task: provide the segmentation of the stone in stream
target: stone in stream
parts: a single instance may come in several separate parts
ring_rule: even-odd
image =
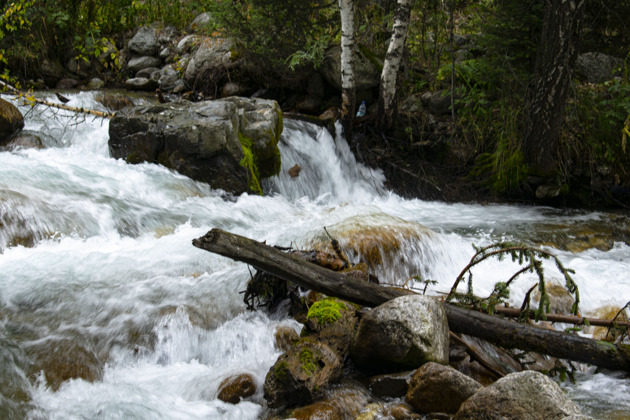
[[[445,312],[441,304],[434,299],[420,295],[411,295],[397,298],[389,301],[371,310],[363,316],[352,344],[351,353],[353,360],[359,365],[374,370],[383,370],[416,368],[431,361],[443,364],[448,364],[449,336],[449,330]]]
[[[241,374],[229,377],[223,380],[219,386],[218,399],[228,403],[237,404],[243,399],[255,394],[256,390],[256,384],[252,375],[246,374]]]
[[[22,115],[18,109],[12,104],[3,99],[0,98],[0,143],[16,132],[24,127],[24,120]]]
[[[232,97],[219,100],[192,103],[184,100],[162,104],[137,106],[123,109],[112,118],[109,128],[109,149],[112,157],[125,159],[129,163],[151,162],[161,164],[195,180],[208,183],[211,187],[235,194],[254,192],[261,194],[260,179],[276,175],[280,169],[280,153],[277,145],[283,128],[281,111],[276,101]]]
[[[463,403],[454,417],[454,420],[475,419],[536,420],[561,420],[568,416],[580,415],[581,411],[574,402],[569,399],[559,386],[547,376],[535,371],[525,371],[507,375],[488,387],[482,388]]]

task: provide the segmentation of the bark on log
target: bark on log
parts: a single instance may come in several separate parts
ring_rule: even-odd
[[[377,306],[391,299],[413,293],[409,290],[384,287],[350,278],[342,273],[334,272],[291,256],[275,248],[253,240],[218,229],[213,229],[204,236],[193,240],[193,245],[201,249],[249,264],[260,270],[267,272],[283,279],[320,292],[370,307]],[[610,369],[630,371],[630,345],[616,345],[558,331],[550,330],[516,322],[444,303],[450,329],[455,332],[477,337],[506,348],[515,348],[547,354],[555,357],[582,362]]]

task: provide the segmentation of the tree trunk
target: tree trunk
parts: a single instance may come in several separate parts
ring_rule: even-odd
[[[534,77],[528,90],[524,114],[525,122],[522,141],[522,150],[525,160],[534,174],[547,177],[555,175],[559,132],[568,91],[577,54],[577,40],[584,0],[547,0],[546,4],[542,31],[536,59]]]
[[[204,236],[193,240],[194,246],[253,266],[258,269],[307,288],[363,305],[374,307],[394,298],[414,293],[408,290],[382,287],[375,284],[358,280],[299,259],[268,245],[218,229],[213,229]],[[504,347],[515,348],[547,354],[555,357],[564,358],[587,363],[611,369],[630,371],[630,346],[600,342],[573,334],[540,328],[469,310],[448,304],[444,304],[450,329],[455,332],[477,337]]]
[[[356,101],[355,94],[354,63],[354,4],[353,0],[339,0],[339,4],[341,17],[341,74],[342,100],[340,117],[344,133],[348,141],[351,141]]]
[[[411,5],[411,0],[398,0],[390,43],[386,55],[381,77],[379,93],[379,124],[381,128],[389,128],[393,121],[393,116],[395,105],[394,101],[396,89],[396,84],[398,71],[403,54],[409,24]]]

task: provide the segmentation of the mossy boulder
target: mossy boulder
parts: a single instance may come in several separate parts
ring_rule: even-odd
[[[24,127],[24,120],[22,115],[18,109],[12,104],[3,99],[0,98],[0,145],[10,136]]]
[[[219,100],[194,103],[182,101],[156,105],[147,105],[125,108],[116,113],[109,126],[109,149],[112,157],[125,159],[129,163],[151,162],[161,164],[193,179],[207,183],[213,188],[236,194],[247,192],[261,193],[260,179],[277,174],[279,170],[280,155],[277,145],[282,129],[281,110],[275,101],[258,99],[226,98]]]

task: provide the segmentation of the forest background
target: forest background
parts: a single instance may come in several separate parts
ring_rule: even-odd
[[[63,67],[73,60],[79,67],[99,58],[104,65],[92,68],[113,87],[125,80],[124,48],[139,26],[175,27],[183,33],[197,15],[206,11],[211,19],[200,29],[207,35],[238,40],[234,56],[249,63],[228,76],[264,89],[290,111],[292,92],[304,90],[310,76],[320,68],[331,46],[340,45],[342,34],[340,8],[352,7],[356,49],[382,69],[396,19],[400,18],[400,4],[409,4],[405,46],[397,75],[393,117],[385,124],[377,118],[355,119],[351,145],[361,161],[383,168],[393,189],[408,196],[452,200],[487,199],[514,200],[566,206],[628,208],[630,204],[630,152],[626,149],[630,130],[630,0],[427,0],[409,1],[379,0],[330,1],[288,0],[21,0],[0,2],[0,63],[3,79],[26,88],[36,87],[47,67]],[[574,70],[579,53],[597,53],[613,59],[612,77],[593,82]],[[431,112],[426,100],[437,95],[446,99],[446,112]],[[320,108],[340,107],[340,92],[332,92]],[[357,99],[366,98],[374,105],[379,95],[378,87],[371,92],[357,92]]]

